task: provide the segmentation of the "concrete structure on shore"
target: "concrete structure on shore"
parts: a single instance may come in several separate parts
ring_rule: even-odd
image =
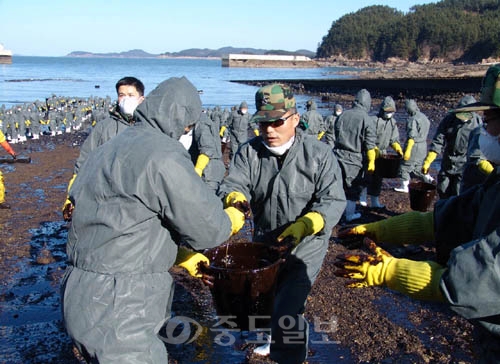
[[[256,68],[260,67],[275,68],[303,68],[318,67],[318,65],[308,57],[297,55],[260,55],[238,54],[229,54],[222,57],[222,67],[245,67]]]
[[[0,64],[8,64],[12,63],[12,51],[4,49],[4,47],[0,42]]]

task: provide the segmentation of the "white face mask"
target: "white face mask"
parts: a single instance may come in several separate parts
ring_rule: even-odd
[[[183,145],[186,150],[189,150],[192,143],[193,134],[193,130],[192,129],[187,133],[183,134],[179,139],[179,142]]]
[[[385,119],[388,120],[389,120],[393,117],[394,113],[385,113],[384,116]]]
[[[241,109],[240,111],[243,115],[247,113],[249,111],[246,109]]]
[[[342,111],[335,111],[335,115],[338,116],[340,116],[342,113]]]
[[[483,128],[481,128],[481,132],[479,138],[479,143],[480,149],[483,154],[487,160],[495,164],[496,165],[500,165],[500,136],[494,136],[490,134]]]
[[[126,115],[132,116],[135,110],[139,104],[139,100],[137,98],[133,97],[126,97],[122,98],[119,104],[119,107],[122,113]]]
[[[278,156],[281,156],[285,154],[291,147],[292,146],[295,139],[295,136],[293,136],[289,141],[284,144],[280,146],[274,147],[269,146],[263,141],[264,146],[272,153]]]

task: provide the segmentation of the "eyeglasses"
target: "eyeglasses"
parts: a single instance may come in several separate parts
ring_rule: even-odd
[[[261,128],[265,128],[270,126],[274,128],[277,128],[283,125],[288,119],[296,114],[297,113],[293,113],[288,116],[287,117],[278,119],[272,122],[259,122],[259,127]]]

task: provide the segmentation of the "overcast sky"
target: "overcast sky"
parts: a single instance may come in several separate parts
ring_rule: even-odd
[[[120,0],[0,0],[0,43],[16,55],[63,56],[73,51],[86,51],[98,53],[117,52],[138,49],[155,54],[178,51],[190,48],[204,48],[217,49],[226,46],[289,50],[307,49],[315,52],[318,45],[331,27],[332,22],[344,15],[372,5],[386,5],[407,13],[412,6],[438,2],[436,1],[410,0],[367,1],[359,0],[310,0],[306,1],[258,0],[249,1],[195,0]]]

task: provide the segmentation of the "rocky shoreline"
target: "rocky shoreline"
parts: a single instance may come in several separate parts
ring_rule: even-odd
[[[353,62],[331,63],[324,62],[321,67],[339,67],[344,70],[332,72],[332,78],[314,79],[284,79],[262,80],[230,80],[234,82],[257,86],[273,82],[287,84],[293,89],[295,93],[321,96],[324,101],[328,101],[332,99],[343,99],[345,94],[354,94],[359,90],[366,87],[374,97],[383,97],[390,94],[396,99],[413,98],[419,101],[436,101],[440,103],[446,100],[457,100],[467,93],[478,97],[481,86],[481,81],[489,65],[485,64],[463,65],[455,65],[447,63],[435,64],[410,63],[404,62],[386,64],[365,62]]]
[[[62,219],[61,206],[65,198],[67,183],[71,177],[74,163],[86,133],[81,132],[47,137],[14,146],[17,153],[31,157],[32,163],[3,166],[8,201],[14,208],[0,213],[0,275],[2,311],[0,328],[6,333],[0,361],[16,363],[34,363],[45,362],[82,364],[80,358],[72,353],[72,344],[62,324],[60,313],[59,287],[65,268],[65,245],[68,225]],[[477,362],[473,351],[472,325],[452,312],[445,305],[413,301],[401,295],[379,287],[363,289],[347,289],[344,281],[333,275],[335,256],[360,247],[337,240],[337,226],[332,233],[330,246],[319,276],[309,297],[305,314],[312,323],[334,322],[334,330],[324,333],[317,327],[311,330],[315,333],[308,363],[313,364],[334,362],[357,363],[365,362],[460,363],[467,364]],[[340,102],[346,107],[352,100],[356,91],[366,86],[373,96],[372,111],[377,109],[383,95],[394,95],[398,105],[397,120],[404,121],[402,101],[408,96],[419,100],[419,107],[432,121],[432,130],[446,112],[466,92],[478,97],[481,78],[486,68],[479,74],[458,75],[458,68],[453,77],[441,78],[436,73],[431,77],[404,78],[402,66],[399,77],[387,79],[383,76],[388,69],[381,70],[378,78],[372,78],[362,70],[359,78],[328,80],[281,80],[291,85],[297,93],[309,94],[321,98],[323,107],[330,108],[332,102]],[[208,358],[204,362],[224,361],[253,364],[272,363],[251,353],[251,345],[235,345],[225,348],[215,344],[208,336],[207,341],[199,340],[188,345],[169,346],[169,364],[201,362],[196,360],[200,355]],[[176,281],[176,294],[172,311],[181,316],[214,318],[214,310],[209,290],[179,268],[174,267],[171,272]],[[387,208],[382,211],[364,209],[360,224],[410,211],[408,196],[392,191],[396,181],[387,178],[384,182],[381,200]],[[397,247],[389,251],[396,256],[419,260],[433,259],[436,252],[431,243],[413,247]],[[265,80],[246,82],[257,85]],[[437,171],[431,167],[431,174],[435,175]]]

